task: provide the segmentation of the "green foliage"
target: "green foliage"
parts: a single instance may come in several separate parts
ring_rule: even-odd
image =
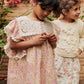
[[[0,8],[0,60],[4,54],[5,55],[5,53],[3,48],[6,42],[6,35],[4,31],[4,27],[9,23],[5,18],[8,13],[12,13],[12,11],[11,10],[12,8],[4,8],[4,7],[2,7]],[[0,7],[2,5],[0,1]],[[1,63],[1,62],[0,62]],[[0,65],[1,65],[1,64]]]
[[[84,19],[84,15],[82,15],[81,19],[83,20]],[[84,11],[83,12],[84,14]]]
[[[46,19],[50,21],[53,21],[54,19],[52,15],[50,14]]]
[[[31,14],[33,12],[28,12],[27,15]]]

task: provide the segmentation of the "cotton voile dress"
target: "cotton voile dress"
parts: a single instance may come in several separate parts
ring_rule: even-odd
[[[4,47],[6,53],[9,58],[8,69],[8,73],[7,84],[56,84],[56,79],[55,75],[56,77],[54,66],[54,61],[53,50],[51,46],[47,40],[43,45],[42,43],[42,46],[34,46],[30,48],[22,50],[12,50],[10,47],[10,37],[12,37],[12,40],[16,42],[20,42],[20,41],[33,39],[37,34],[42,34],[40,33],[46,32],[48,34],[53,33],[54,27],[52,23],[48,21],[41,22],[30,20],[32,19],[27,18],[27,16],[24,16],[17,18],[9,23],[5,28],[5,32],[6,32],[8,38],[7,39],[7,43]]]
[[[84,48],[84,23],[79,19],[74,22],[72,23],[65,23],[59,20],[55,20],[54,22],[60,29],[61,30],[59,35],[59,39],[57,43],[57,47],[55,49],[55,67],[57,74],[56,73],[57,79],[58,84],[79,84],[79,77],[80,65],[78,57],[79,54],[78,51],[80,48],[83,52]]]

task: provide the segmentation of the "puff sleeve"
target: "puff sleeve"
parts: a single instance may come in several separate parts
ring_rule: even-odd
[[[19,31],[19,29],[16,18],[15,20],[12,20],[4,29],[4,30],[7,35],[7,44],[4,46],[5,52],[9,58],[21,58],[25,56],[26,54],[26,50],[12,50],[10,47],[10,39],[11,37],[13,41],[17,42],[23,40],[24,40],[24,38],[20,36]]]

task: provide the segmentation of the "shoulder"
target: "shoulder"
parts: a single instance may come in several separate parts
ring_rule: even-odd
[[[77,22],[79,25],[83,25],[84,23],[81,19],[78,19]]]
[[[59,19],[55,20],[52,22],[55,24],[59,23]]]
[[[26,17],[28,16],[23,16],[19,17],[14,18],[18,21],[21,21],[30,20]]]
[[[79,27],[79,31],[80,30],[84,29],[84,22],[80,19],[77,20],[77,26]]]

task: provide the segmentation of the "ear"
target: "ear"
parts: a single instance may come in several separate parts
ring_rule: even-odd
[[[62,9],[62,13],[65,15],[67,15],[67,11],[68,12],[66,9]]]

